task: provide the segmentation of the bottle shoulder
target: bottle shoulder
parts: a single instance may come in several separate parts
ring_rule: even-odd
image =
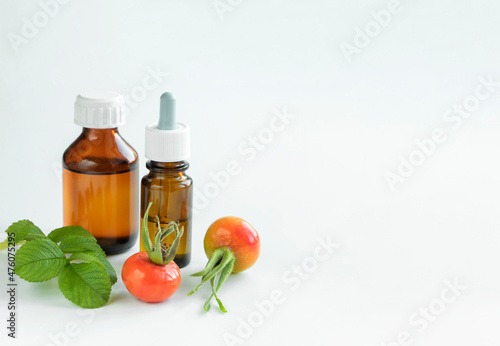
[[[193,182],[192,178],[188,175],[182,172],[173,173],[169,172],[167,173],[163,172],[151,171],[141,178],[141,184],[146,187],[153,189],[168,189],[169,187],[176,186],[179,188],[187,188],[192,186]]]
[[[84,172],[107,173],[115,173],[129,171],[138,168],[138,155],[131,145],[126,142],[118,133],[112,135],[98,136],[82,133],[65,151],[63,155],[63,167],[71,170]]]

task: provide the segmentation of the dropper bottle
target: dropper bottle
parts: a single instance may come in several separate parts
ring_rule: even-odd
[[[185,173],[189,166],[187,160],[190,154],[190,129],[188,125],[176,121],[175,106],[175,101],[170,93],[163,93],[160,99],[160,112],[159,121],[146,127],[146,138],[145,153],[148,160],[146,166],[150,172],[141,179],[141,229],[143,223],[142,219],[149,203],[153,203],[149,212],[148,227],[150,239],[154,242],[155,235],[158,230],[158,219],[162,229],[171,221],[177,222],[184,230],[174,261],[181,268],[189,264],[191,256],[192,190],[193,180]],[[172,244],[175,235],[171,234],[164,241],[168,247]],[[141,233],[140,250],[145,250]]]

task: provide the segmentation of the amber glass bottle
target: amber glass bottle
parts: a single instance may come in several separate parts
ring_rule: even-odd
[[[144,176],[141,183],[141,216],[144,216],[149,203],[152,202],[147,223],[150,238],[154,244],[154,237],[158,231],[157,216],[160,221],[160,227],[164,227],[171,221],[177,222],[184,230],[174,261],[181,268],[189,264],[191,257],[191,232],[192,210],[192,179],[185,173],[189,166],[186,160],[190,154],[189,126],[185,124],[176,122],[174,100],[170,93],[165,93],[161,96],[160,107],[160,119],[158,123],[153,123],[146,127],[146,139],[145,154],[149,160],[145,166],[150,170],[148,175]],[[169,246],[175,238],[172,233],[163,241]],[[141,233],[140,251],[145,250]]]
[[[137,239],[139,226],[138,203],[139,199],[138,182],[139,177],[137,152],[119,135],[117,126],[124,124],[123,105],[123,98],[119,95],[112,93],[79,95],[75,107],[75,123],[84,127],[81,135],[68,147],[63,156],[63,188],[64,226],[79,225],[91,232],[107,254],[121,253],[133,246]]]
[[[146,165],[151,172],[142,178],[141,189],[141,215],[145,214],[147,206],[150,202],[154,202],[149,212],[148,227],[151,241],[154,242],[154,236],[158,230],[156,215],[160,218],[160,226],[165,228],[167,224],[172,221],[178,222],[179,228],[184,226],[184,232],[181,238],[175,259],[174,260],[179,267],[185,267],[190,261],[191,255],[190,251],[191,247],[191,226],[192,194],[192,179],[184,173],[190,165],[185,161],[163,163],[149,160]],[[175,235],[171,234],[163,241],[170,245],[174,241]],[[141,239],[141,251],[145,251],[143,244]]]

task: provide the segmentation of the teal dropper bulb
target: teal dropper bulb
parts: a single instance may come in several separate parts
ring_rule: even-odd
[[[158,129],[163,130],[175,130],[177,127],[175,111],[175,100],[170,93],[166,92],[161,95],[160,100],[160,115],[158,125]]]

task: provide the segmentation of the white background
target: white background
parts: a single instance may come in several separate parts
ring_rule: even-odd
[[[146,174],[144,152],[144,126],[156,120],[160,93],[171,90],[177,100],[179,120],[192,126],[192,153],[190,173],[195,182],[197,199],[232,159],[240,162],[241,170],[194,218],[193,262],[182,271],[183,281],[178,293],[162,304],[150,305],[136,300],[118,282],[106,307],[91,311],[79,309],[64,299],[55,280],[40,284],[18,283],[18,345],[76,345],[157,342],[179,345],[230,345],[223,338],[230,334],[246,345],[302,344],[309,345],[394,345],[399,335],[403,345],[498,345],[500,341],[499,212],[500,89],[499,85],[459,124],[445,120],[446,111],[473,98],[479,77],[500,81],[499,2],[491,0],[430,0],[402,1],[399,12],[355,54],[346,59],[340,45],[354,45],[356,31],[374,27],[372,11],[388,9],[389,0],[276,0],[232,1],[231,10],[219,16],[212,0],[70,1],[54,11],[45,24],[39,1],[2,1],[0,5],[0,107],[1,111],[0,228],[5,229],[13,222],[27,217],[47,232],[62,225],[61,155],[81,131],[72,121],[75,96],[84,90],[107,89],[144,99],[131,107],[126,126],[119,130],[140,154],[142,174]],[[201,243],[206,229],[217,217],[234,214],[247,220],[261,233],[262,254],[255,267],[230,279],[219,293],[230,313],[223,315],[215,307],[207,314],[202,309],[209,287],[189,298],[185,294],[199,281],[187,275],[202,268],[206,260]],[[435,129],[444,129],[446,138],[392,191],[385,177],[390,172],[397,174],[401,159],[421,158],[415,141],[429,139]],[[248,138],[264,132],[273,117],[284,110],[296,117],[252,158],[239,150],[248,145]],[[7,337],[6,253],[0,255],[0,338],[2,345],[15,343]],[[285,301],[263,317],[253,303],[270,299],[273,290],[281,291]],[[340,247],[315,268],[314,249],[329,238]],[[160,69],[164,77],[144,96],[139,91],[150,70]],[[13,35],[22,36],[22,27],[37,20],[41,27],[21,44],[11,44]],[[453,302],[440,298],[448,280],[465,288]],[[430,306],[435,313],[426,326],[412,324],[409,317]],[[119,273],[125,259],[139,249],[109,259]],[[301,280],[290,270],[304,265],[311,272]],[[255,326],[242,335],[240,326],[250,319]],[[67,336],[68,325],[76,328],[76,336]]]

